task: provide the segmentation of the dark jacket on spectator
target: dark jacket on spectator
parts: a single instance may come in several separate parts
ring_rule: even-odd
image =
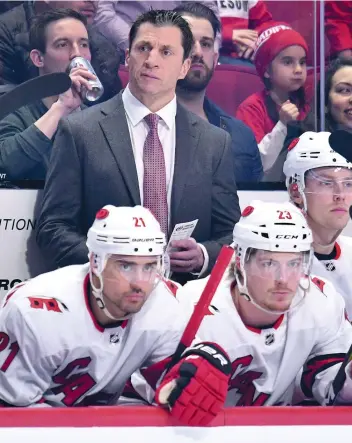
[[[6,179],[12,180],[21,179],[29,179],[44,180],[49,160],[52,145],[52,141],[35,126],[33,123],[43,116],[48,110],[44,104],[40,101],[21,108],[0,121],[0,173],[6,173]]]
[[[0,16],[0,84],[19,84],[38,75],[38,70],[32,63],[29,56],[29,33],[30,21],[35,15],[34,5],[30,2],[26,2],[8,11]],[[118,70],[120,62],[120,54],[116,49],[104,36],[94,29],[89,28],[89,32],[90,46],[92,58],[92,64],[96,72],[104,87],[105,91],[99,102],[105,101],[115,95],[123,88],[118,74]]]
[[[14,112],[10,114],[0,121],[0,174],[5,172],[7,180],[45,180],[46,174],[48,168],[54,137],[50,140],[34,123],[42,117],[49,110],[41,100],[22,107]],[[86,107],[83,105],[72,113],[79,112]]]
[[[209,122],[214,125],[225,130],[230,134],[232,141],[232,151],[234,156],[235,174],[236,183],[249,182],[258,182],[262,179],[263,171],[259,150],[252,130],[239,120],[234,118],[229,115],[207,98],[205,98],[204,106],[204,110]]]

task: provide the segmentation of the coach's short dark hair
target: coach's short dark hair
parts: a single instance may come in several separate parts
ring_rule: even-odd
[[[78,12],[71,9],[57,9],[53,10],[50,10],[37,15],[32,19],[30,28],[29,33],[29,40],[30,50],[36,49],[44,53],[46,48],[46,30],[49,24],[63,19],[70,18],[75,19],[81,22],[87,29],[87,21],[85,17]]]
[[[201,3],[197,2],[183,2],[173,10],[181,15],[185,16],[184,15],[192,17],[204,19],[209,21],[213,29],[214,34],[214,38],[221,33],[221,23],[219,19],[211,8]]]
[[[192,32],[187,22],[181,15],[174,11],[166,10],[151,10],[146,12],[139,16],[133,24],[130,30],[129,37],[129,48],[131,51],[132,44],[136,37],[138,31],[141,25],[145,23],[149,23],[153,25],[158,27],[167,26],[174,26],[179,28],[182,34],[182,44],[184,51],[184,59],[188,58],[191,52],[194,43],[193,38]]]

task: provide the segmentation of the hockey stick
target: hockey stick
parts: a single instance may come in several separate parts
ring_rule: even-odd
[[[0,120],[10,113],[21,107],[44,98],[58,95],[68,90],[71,86],[71,78],[65,73],[59,73],[59,72],[36,77],[29,80],[15,87],[4,95],[0,96]]]
[[[182,354],[191,344],[197,332],[207,310],[223,276],[230,262],[233,255],[234,249],[229,246],[223,246],[221,250],[205,287],[184,331],[180,341],[168,367],[166,372],[179,361]]]
[[[334,397],[329,399],[327,406],[334,406],[336,403],[337,398],[340,391],[341,391],[346,380],[346,375],[345,371],[346,367],[348,364],[352,359],[352,345],[351,345],[341,366],[332,383],[332,390]]]

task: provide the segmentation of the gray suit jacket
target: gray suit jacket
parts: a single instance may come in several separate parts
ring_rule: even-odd
[[[96,212],[107,203],[117,206],[132,206],[141,204],[137,173],[121,93],[106,102],[70,116],[61,122],[56,135],[44,190],[42,208],[37,224],[37,241],[42,250],[53,258],[58,266],[83,263],[87,262],[86,234],[94,220]],[[230,137],[227,132],[215,127],[186,110],[178,104],[176,118],[176,146],[171,208],[171,231],[176,223],[199,219],[193,237],[205,246],[209,255],[209,272],[213,266],[222,245],[232,242],[232,230],[240,215],[235,179]]]

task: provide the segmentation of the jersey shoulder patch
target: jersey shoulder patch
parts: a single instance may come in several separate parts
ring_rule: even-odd
[[[179,289],[179,285],[173,281],[165,278],[163,278],[163,282],[167,288],[171,293],[174,297],[176,297],[178,289]]]
[[[329,305],[329,303],[333,300],[342,297],[336,290],[333,284],[330,280],[322,278],[322,277],[314,275],[310,275],[311,285],[311,289],[318,297],[322,295],[327,299]]]
[[[311,276],[310,278],[312,283],[319,289],[319,291],[325,295],[328,295],[324,292],[325,284],[326,286],[326,281],[323,279],[319,277],[315,276]]]
[[[204,315],[207,316],[211,316],[215,315],[221,311],[214,305],[212,304],[208,306],[207,310]]]
[[[21,287],[25,285],[25,282],[22,282],[14,287],[14,288],[9,291],[5,297],[2,307],[4,309],[10,300],[17,292]]]
[[[19,285],[6,296],[2,309],[10,308],[10,310],[12,305],[16,305],[18,310],[21,312],[29,314],[33,312],[42,312],[63,313],[69,310],[65,303],[54,297],[46,296],[37,294],[35,290],[31,291],[27,289],[25,284]]]

